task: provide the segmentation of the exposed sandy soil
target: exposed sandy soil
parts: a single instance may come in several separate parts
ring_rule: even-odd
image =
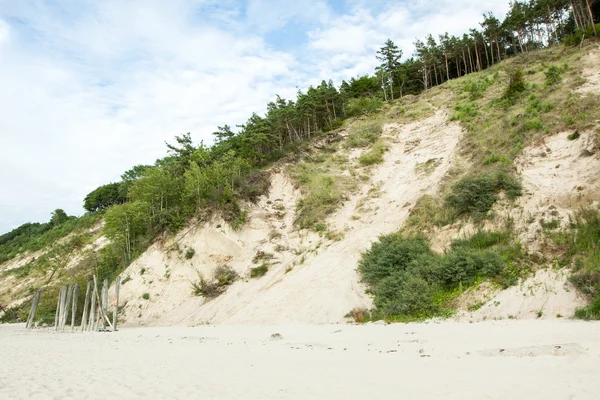
[[[115,333],[57,333],[46,330],[25,330],[22,325],[0,325],[0,398],[7,400],[36,399],[241,399],[383,399],[398,398],[423,399],[600,399],[600,323],[555,320],[551,321],[491,321],[474,324],[447,322],[430,324],[283,326],[223,326],[147,328],[125,328]]]
[[[600,93],[600,45],[593,45],[588,52],[583,58],[583,65],[584,67],[582,76],[586,81],[583,86],[576,91],[583,93]]]
[[[273,171],[271,192],[255,206],[250,206],[250,223],[239,232],[233,232],[224,222],[214,221],[193,229],[179,236],[179,248],[193,247],[197,253],[189,261],[176,252],[168,254],[161,245],[155,244],[127,269],[123,275],[131,278],[122,288],[122,298],[126,303],[124,316],[127,322],[154,325],[195,325],[205,323],[250,324],[305,323],[328,323],[344,321],[344,316],[354,307],[371,307],[371,301],[359,279],[356,269],[361,253],[381,235],[395,231],[406,221],[411,205],[424,193],[434,193],[452,163],[456,146],[462,133],[458,123],[450,123],[445,112],[439,111],[430,117],[408,125],[390,124],[384,126],[384,136],[390,144],[384,163],[374,169],[370,180],[327,221],[334,230],[345,233],[343,239],[334,243],[307,231],[297,231],[293,225],[295,207],[301,195],[282,171]],[[198,279],[197,271],[208,277],[214,268],[221,263],[227,263],[245,278],[235,283],[221,296],[209,301],[191,295],[190,281]],[[275,253],[275,262],[264,277],[257,279],[248,278],[253,258],[258,250]],[[431,160],[432,167],[425,174],[418,166]],[[150,300],[141,299],[144,293],[149,293]]]

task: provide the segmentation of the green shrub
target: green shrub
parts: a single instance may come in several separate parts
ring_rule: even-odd
[[[580,135],[579,131],[575,131],[567,136],[567,139],[571,141],[578,139],[580,136]]]
[[[388,149],[382,141],[377,141],[372,148],[368,151],[362,154],[358,159],[359,163],[364,166],[367,166],[375,164],[381,164],[384,160],[383,155]]]
[[[379,111],[383,104],[383,100],[373,97],[362,97],[358,98],[351,98],[345,106],[345,110],[346,116],[350,116],[369,115],[375,113]]]
[[[473,120],[474,117],[478,115],[477,103],[474,102],[470,103],[457,103],[455,106],[455,113],[451,116],[451,120],[457,120],[465,122],[469,122]]]
[[[545,86],[547,87],[555,85],[559,83],[562,79],[562,74],[567,70],[568,66],[566,65],[559,67],[555,65],[551,65],[545,73]]]
[[[544,127],[542,123],[539,118],[532,118],[534,119],[530,119],[525,122],[525,129],[528,130],[534,130],[538,131],[544,129]]]
[[[535,117],[542,113],[547,113],[553,109],[553,105],[547,102],[542,102],[536,94],[531,94],[528,99],[528,102],[525,110],[527,115]]]
[[[431,254],[428,243],[422,238],[415,237],[405,238],[399,233],[380,237],[378,242],[374,243],[369,251],[364,254],[358,266],[358,270],[362,275],[363,281],[375,288],[382,279],[392,276],[396,273],[405,271],[411,262],[418,256],[424,254]]]
[[[398,273],[384,279],[379,282],[375,291],[375,304],[378,310],[389,316],[396,315],[403,315],[417,317],[426,317],[433,316],[439,309],[439,305],[434,300],[434,296],[437,288],[420,276],[409,273]]]
[[[600,297],[596,297],[590,305],[583,307],[577,308],[575,312],[575,317],[580,319],[589,320],[600,320]]]
[[[260,267],[251,268],[250,272],[250,277],[253,278],[258,278],[264,276],[268,271],[269,267],[267,263],[263,263]]]
[[[220,265],[214,270],[213,275],[214,279],[220,287],[231,285],[239,277],[236,271],[231,268],[230,266],[226,265]]]
[[[507,231],[491,231],[480,229],[472,235],[467,238],[457,239],[453,240],[451,245],[453,249],[461,247],[468,247],[474,249],[483,250],[499,244],[507,243],[510,238],[510,233]]]
[[[144,293],[142,296],[143,299],[145,300],[149,300],[150,296],[149,293]]]
[[[564,263],[573,265],[573,272],[570,280],[578,290],[593,299],[591,305],[577,310],[576,316],[585,319],[600,319],[600,214],[598,210],[590,208],[578,211],[571,220],[571,229],[554,235],[555,242],[565,250]]]
[[[495,252],[485,251],[482,252],[464,247],[459,247],[444,256],[444,266],[441,270],[441,280],[445,285],[453,287],[459,284],[463,284],[469,285],[475,282],[476,278],[481,276],[490,277],[496,276],[504,270],[505,265],[501,258]]]
[[[331,120],[333,121],[327,123],[323,129],[324,134],[325,133],[328,132],[341,128],[343,125],[343,120],[339,118],[335,119]]]
[[[424,239],[417,237],[405,237],[398,233],[380,237],[362,257],[359,263],[358,270],[374,297],[375,312],[385,317],[422,318],[428,317],[449,311],[445,301],[460,292],[461,288],[465,288],[476,282],[478,278],[494,277],[504,270],[505,264],[500,255],[491,250],[479,250],[469,246],[489,248],[504,240],[502,235],[495,236],[491,233],[480,232],[476,238],[466,238],[461,243],[455,242],[449,252],[442,256],[433,253]]]
[[[462,179],[453,186],[451,192],[445,199],[447,206],[454,208],[459,215],[473,213],[475,217],[480,218],[489,211],[498,198],[497,194],[503,189],[509,198],[513,199],[521,195],[522,187],[519,181],[514,177],[505,172],[501,171],[478,176],[469,176]]]
[[[192,294],[196,296],[202,296],[209,299],[217,297],[225,291],[227,287],[237,280],[239,276],[229,265],[219,265],[213,272],[213,276],[210,281],[204,278],[202,274],[198,273],[198,282],[191,282],[192,290]]]
[[[600,32],[600,23],[595,25],[595,32],[593,26],[589,26],[585,29],[578,29],[574,34],[567,36],[564,40],[564,44],[567,46],[579,46],[585,36],[586,39],[592,38],[596,32]]]
[[[487,152],[489,153],[484,156],[482,163],[485,165],[490,165],[496,163],[509,163],[510,159],[506,156],[502,154],[491,153]]]
[[[466,83],[463,90],[469,94],[469,100],[473,101],[483,96],[488,87],[493,84],[493,80],[487,77],[479,77],[481,78],[471,80]]]
[[[189,247],[185,254],[185,258],[187,259],[191,259],[195,254],[195,249]]]
[[[526,84],[524,78],[523,69],[519,68],[509,72],[509,84],[506,89],[503,95],[503,99],[510,101],[514,101],[526,88]]]

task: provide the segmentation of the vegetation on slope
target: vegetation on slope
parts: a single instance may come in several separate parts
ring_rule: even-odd
[[[563,264],[572,266],[573,270],[571,281],[581,292],[590,297],[591,305],[576,310],[577,318],[600,320],[600,214],[597,209],[589,208],[578,211],[571,220],[570,229],[555,235],[555,240],[564,250]]]
[[[511,229],[507,227],[505,231],[489,231],[481,230],[470,237],[454,241],[449,251],[442,255],[432,252],[426,239],[419,236],[406,236],[400,233],[383,236],[363,255],[358,269],[374,298],[375,308],[372,312],[372,318],[384,318],[390,320],[411,320],[439,316],[446,316],[454,312],[453,300],[465,290],[484,279],[492,279],[497,283],[505,287],[515,283],[514,270],[526,264],[526,256],[519,242],[514,239]]]

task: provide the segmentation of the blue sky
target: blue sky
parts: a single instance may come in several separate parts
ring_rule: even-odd
[[[34,1],[0,0],[0,225],[0,232],[5,232],[25,222],[47,221],[55,208],[62,208],[71,214],[82,214],[81,202],[87,193],[102,184],[118,180],[121,173],[135,164],[148,164],[165,154],[164,141],[189,131],[196,141],[210,142],[212,133],[218,125],[243,123],[253,111],[261,112],[275,96],[293,97],[297,89],[331,78],[337,83],[352,76],[373,72],[375,51],[389,37],[410,56],[414,39],[428,34],[461,33],[479,24],[483,12],[492,11],[503,17],[509,1],[442,0],[434,3],[424,1],[344,0],[300,0],[286,1],[264,0],[103,0],[42,0]]]

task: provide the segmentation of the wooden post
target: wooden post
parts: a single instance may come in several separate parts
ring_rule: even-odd
[[[62,319],[61,329],[64,330],[66,324],[69,316],[69,312],[71,303],[71,299],[73,294],[73,286],[69,285],[67,285],[66,290],[66,294],[64,312]]]
[[[60,318],[60,311],[62,304],[63,288],[62,286],[59,290],[55,319],[55,325],[54,323],[55,330],[59,330],[58,329]]]
[[[91,307],[89,320],[88,329],[94,331],[95,329],[96,322],[97,320],[95,316],[96,312],[96,301],[97,293],[96,295],[97,288],[95,284],[94,283],[91,303]]]
[[[115,284],[114,306],[113,313],[113,331],[117,331],[118,310],[119,302],[120,281],[120,277],[119,275],[116,279]]]
[[[35,302],[35,298],[37,293],[36,291],[33,295],[32,300],[32,305],[31,305],[29,314],[27,320],[26,325],[26,329],[29,329],[30,327],[32,317],[33,305]]]
[[[40,292],[39,290],[34,293],[32,304],[30,311],[29,318],[27,322],[26,328],[33,328],[34,323],[37,310],[41,294],[41,290]]]
[[[108,318],[102,307],[102,303],[98,294],[96,290],[95,292],[96,296],[96,300],[98,304],[99,312],[99,317],[102,321],[103,325],[106,326],[105,321],[112,330],[112,324]],[[96,289],[97,287],[97,279],[95,275],[94,277],[94,285]],[[107,281],[106,284],[107,286]]]
[[[103,311],[105,315],[107,314],[108,310],[108,281],[106,278],[103,282],[102,296],[103,306]]]
[[[77,282],[73,288],[72,310],[71,327],[73,331],[75,327],[76,314],[78,305],[77,303],[79,291],[79,285]]]
[[[86,295],[84,305],[83,313],[81,323],[81,330],[84,331],[86,330],[87,324],[88,315],[88,311],[92,282],[88,281],[86,292]]]

